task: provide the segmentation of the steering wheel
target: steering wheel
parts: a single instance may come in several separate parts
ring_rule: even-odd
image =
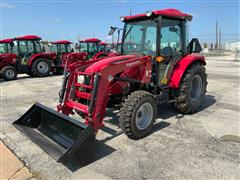
[[[168,46],[166,47],[165,47],[161,50],[161,54],[163,54],[163,56],[170,56],[174,54],[173,52],[174,52],[172,47]]]
[[[154,51],[150,48],[148,43],[144,43],[144,50],[143,51],[147,53],[144,53],[148,55],[155,56],[156,55],[156,51]]]

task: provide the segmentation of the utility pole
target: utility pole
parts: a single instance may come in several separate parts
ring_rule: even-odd
[[[222,49],[221,40],[222,36],[221,38],[222,34],[222,33],[220,28],[219,35],[219,49],[221,50]]]
[[[218,22],[216,20],[216,44],[215,48],[217,51],[218,47]]]

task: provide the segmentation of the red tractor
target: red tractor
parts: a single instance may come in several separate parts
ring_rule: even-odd
[[[11,80],[15,79],[18,73],[26,73],[32,76],[44,77],[49,75],[51,71],[51,64],[54,64],[54,60],[56,56],[55,53],[44,53],[40,43],[41,38],[39,36],[31,35],[26,35],[28,36],[15,37],[17,38],[6,40],[2,40],[1,42],[5,42],[5,46],[10,47],[5,49],[7,53],[1,54],[0,57],[0,74],[4,80]],[[14,43],[16,43],[16,47],[15,48]]]
[[[88,59],[98,59],[103,58],[109,55],[110,53],[111,52],[107,52],[106,46],[107,44],[96,38],[90,38],[85,40],[79,41],[79,51],[82,52],[86,52],[88,55]]]
[[[87,53],[81,52],[82,53],[76,52],[74,52],[70,45],[72,44],[72,42],[65,40],[61,40],[57,41],[51,42],[51,52],[55,53],[56,54],[56,58],[54,62],[53,68],[53,72],[57,74],[63,74],[64,72],[65,67],[66,68],[71,64],[77,61],[83,61],[87,59]]]
[[[200,109],[205,97],[207,82],[207,75],[205,71],[205,67],[206,63],[204,57],[198,54],[201,50],[201,46],[196,38],[192,39],[188,44],[187,22],[192,20],[192,16],[175,9],[164,9],[121,18],[125,24],[122,38],[121,55],[113,57],[106,58],[100,61],[97,59],[75,63],[70,68],[70,72],[64,80],[62,89],[59,94],[61,99],[56,111],[48,108],[38,103],[34,104],[24,115],[14,122],[14,126],[28,136],[59,162],[63,162],[79,157],[85,158],[84,152],[89,153],[88,149],[93,141],[99,129],[104,126],[104,115],[107,107],[120,107],[120,116],[119,121],[122,131],[130,138],[136,140],[145,137],[150,134],[159,110],[157,106],[163,103],[173,103],[180,113],[194,113]],[[83,123],[68,116],[75,113],[85,119]],[[130,46],[124,42],[133,42]]]

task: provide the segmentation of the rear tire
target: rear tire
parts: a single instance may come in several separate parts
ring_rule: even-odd
[[[17,73],[16,69],[12,66],[5,66],[7,67],[3,67],[0,72],[1,75],[4,80],[8,81],[16,79],[17,75]]]
[[[123,106],[120,110],[120,126],[123,132],[130,138],[136,140],[145,137],[151,133],[153,124],[155,120],[156,112],[156,106],[157,108],[156,102],[154,96],[146,91],[136,91],[132,93],[131,93],[123,104]]]
[[[51,69],[51,65],[49,61],[50,60],[39,58],[41,59],[38,59],[34,61],[31,69],[31,74],[32,72],[33,76],[40,77],[44,77],[49,76]]]
[[[206,71],[204,66],[200,64],[193,64],[187,71],[184,76],[182,80],[181,86],[178,91],[177,94],[177,103],[175,103],[175,107],[182,113],[194,113],[199,110],[201,106],[204,101],[206,92],[207,82],[207,76]]]

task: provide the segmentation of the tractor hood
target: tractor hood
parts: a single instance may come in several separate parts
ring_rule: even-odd
[[[0,61],[6,61],[6,59],[10,60],[10,61],[14,59],[16,59],[16,54],[10,53],[6,53],[4,54],[0,54]]]
[[[86,72],[91,73],[95,72],[99,72],[100,70],[108,65],[112,64],[111,63],[123,61],[134,59],[140,57],[139,55],[123,55],[121,56],[112,57],[106,58],[104,59],[94,63],[86,68],[85,71]]]

